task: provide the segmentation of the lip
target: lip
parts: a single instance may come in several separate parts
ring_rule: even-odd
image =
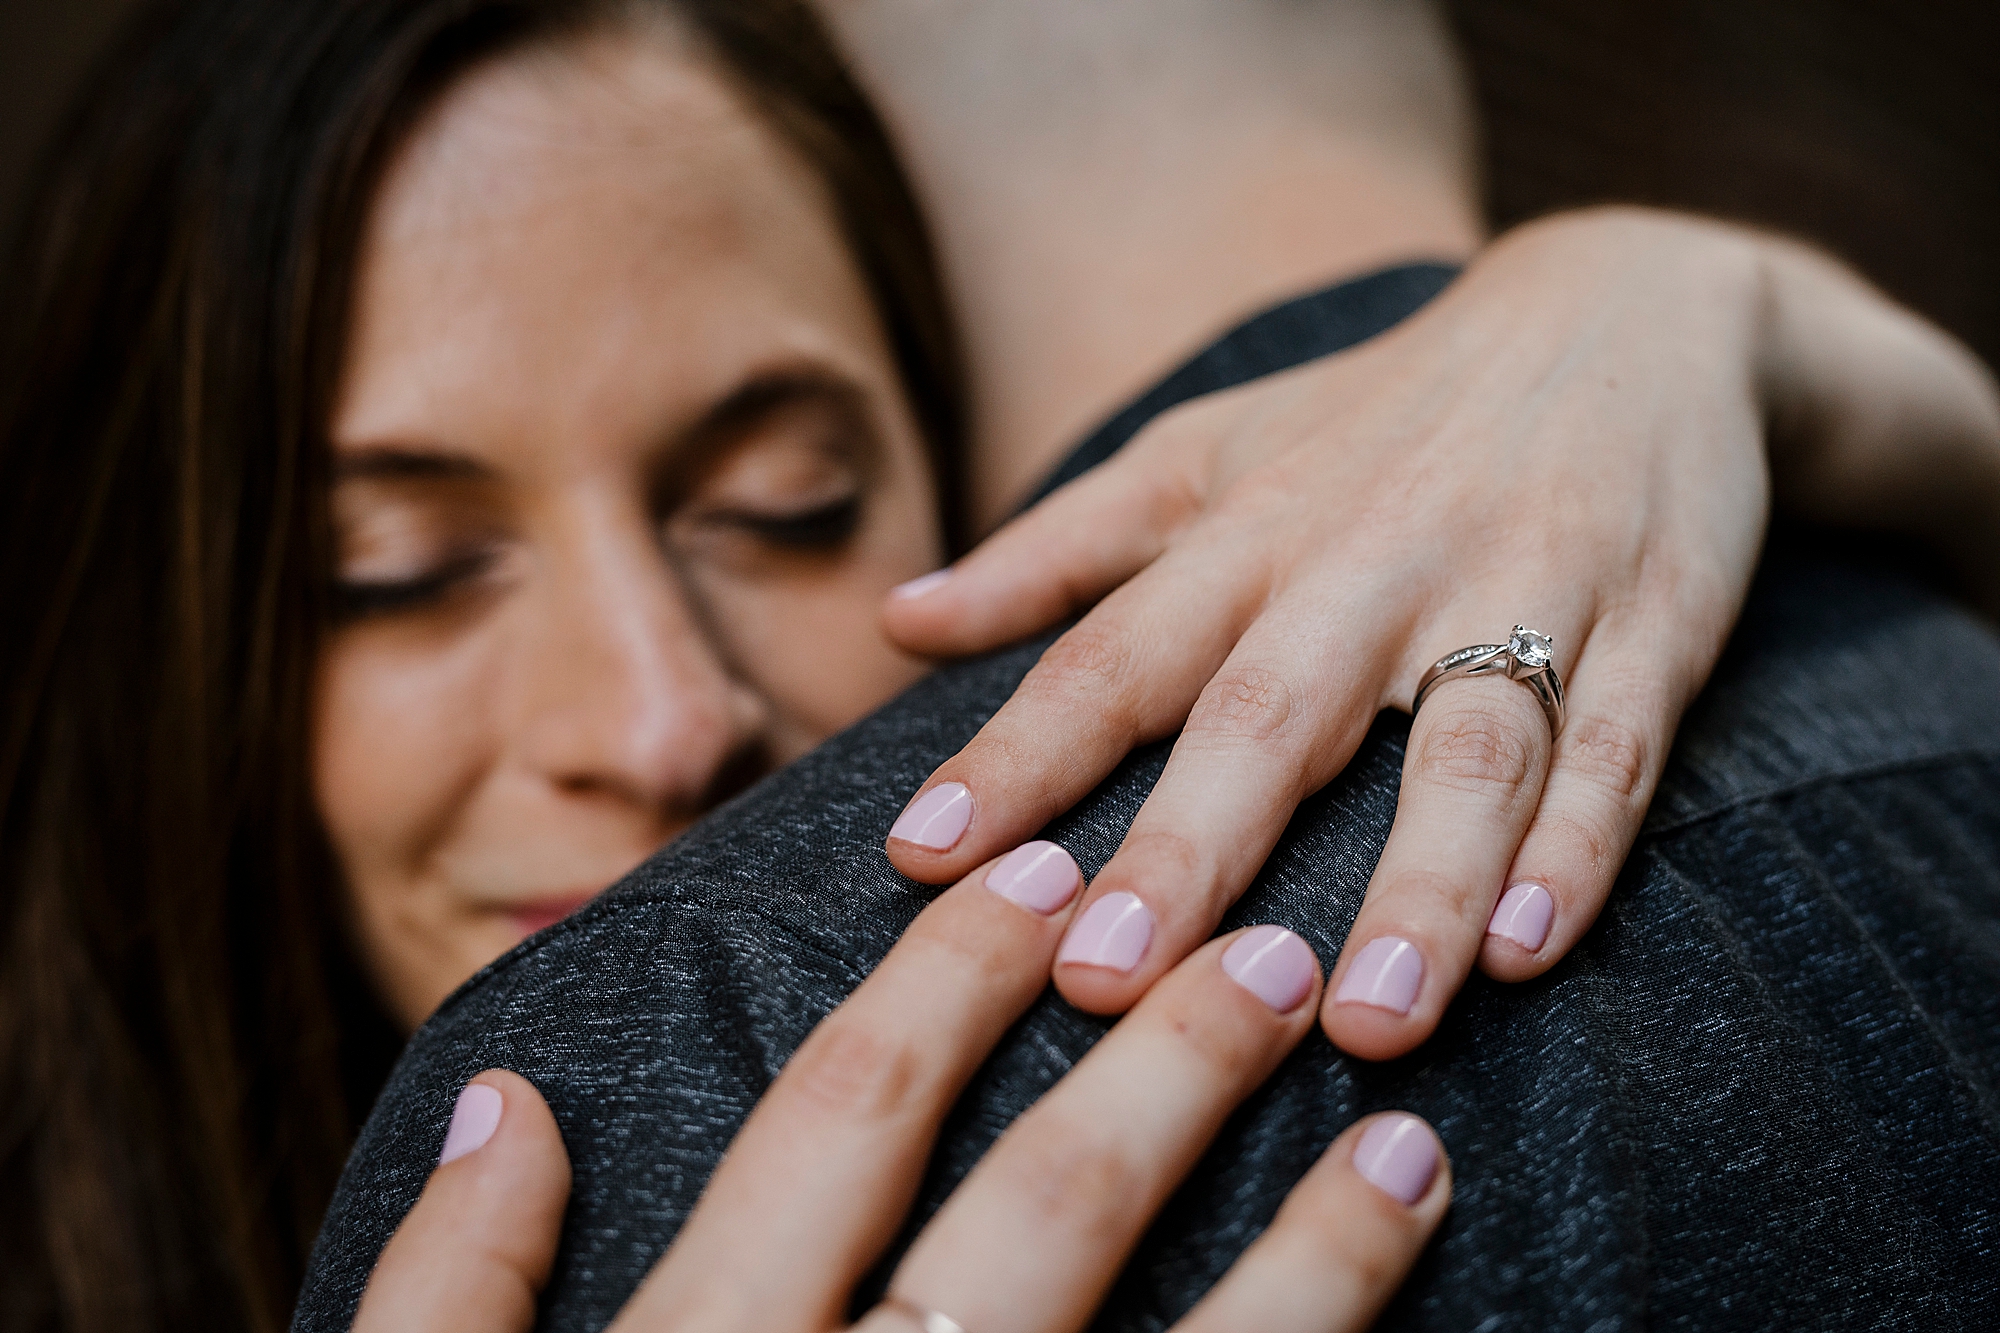
[[[562,920],[598,897],[598,892],[583,892],[547,897],[509,906],[504,911],[524,939]]]

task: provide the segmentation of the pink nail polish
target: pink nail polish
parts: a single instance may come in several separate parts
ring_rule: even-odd
[[[1129,892],[1113,892],[1092,903],[1072,925],[1059,950],[1057,962],[1103,967],[1120,972],[1131,972],[1145,956],[1153,934],[1154,916],[1141,900]]]
[[[458,1097],[439,1160],[440,1166],[475,1151],[489,1141],[500,1122],[504,1105],[502,1094],[489,1084],[469,1083]]]
[[[1398,1112],[1381,1117],[1368,1127],[1354,1148],[1352,1160],[1358,1173],[1378,1188],[1406,1205],[1414,1205],[1429,1189],[1437,1171],[1440,1156],[1434,1136],[1421,1118]]]
[[[1348,969],[1336,994],[1336,1003],[1358,1002],[1401,1015],[1408,1013],[1418,993],[1424,973],[1424,961],[1416,945],[1392,935],[1373,939],[1361,949]]]
[[[951,578],[953,571],[949,566],[932,572],[901,584],[892,589],[890,595],[898,599],[914,599],[925,595],[946,582]]]
[[[1487,933],[1513,942],[1531,953],[1539,950],[1546,941],[1552,920],[1554,907],[1552,895],[1540,884],[1522,883],[1509,888],[1498,903],[1487,928]]]
[[[1278,1013],[1288,1013],[1307,997],[1317,973],[1317,961],[1310,947],[1297,935],[1276,925],[1261,925],[1246,932],[1230,945],[1221,958],[1221,966],[1226,974]]]
[[[969,790],[960,783],[944,783],[925,791],[912,802],[895,822],[889,834],[889,838],[906,841],[929,850],[946,851],[956,845],[969,826],[974,812],[974,804]]]
[[[984,882],[988,888],[1003,897],[1041,915],[1050,915],[1066,905],[1081,887],[1081,874],[1071,855],[1057,844],[1045,840],[1026,843],[1007,855],[989,871]]]

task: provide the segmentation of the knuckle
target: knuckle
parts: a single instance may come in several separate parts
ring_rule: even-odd
[[[1045,1122],[1038,1127],[1046,1132],[1023,1137],[1006,1157],[1000,1174],[1006,1188],[1019,1198],[1030,1215],[1066,1234],[1077,1236],[1116,1236],[1126,1229],[1132,1199],[1150,1194],[1148,1177],[1114,1143],[1067,1126]]]
[[[1335,1251],[1336,1260],[1347,1268],[1357,1286],[1373,1299],[1380,1299],[1395,1291],[1401,1284],[1408,1270],[1409,1258],[1402,1246],[1382,1243],[1389,1238],[1383,1235],[1364,1242],[1329,1240],[1329,1248]],[[1398,1218],[1398,1224],[1405,1230],[1410,1224]],[[1346,1218],[1347,1227],[1352,1228],[1352,1215]]]
[[[1047,785],[1051,764],[1047,746],[1040,739],[1046,730],[1017,700],[1006,705],[1016,713],[1002,712],[953,760],[950,769],[940,771],[980,792],[1019,794],[1025,785],[1038,789]]]
[[[1242,519],[1266,520],[1274,511],[1284,512],[1297,506],[1305,481],[1298,467],[1281,457],[1250,468],[1233,481],[1218,506],[1219,512]]]
[[[889,966],[898,966],[899,978],[922,978],[937,1006],[957,1005],[987,992],[989,982],[1004,976],[1021,964],[1021,939],[1015,934],[995,929],[991,920],[952,910],[936,910],[950,904],[941,904],[919,915],[875,974],[881,978]],[[936,984],[939,978],[954,978],[946,987]],[[1002,916],[1002,920],[1015,923],[1014,916]]]
[[[1330,1189],[1301,1198],[1295,1193],[1283,1223],[1304,1234],[1324,1265],[1345,1272],[1360,1289],[1373,1293],[1393,1290],[1403,1279],[1406,1259],[1397,1237],[1380,1224],[1394,1227],[1403,1220],[1393,1214],[1375,1219],[1377,1224],[1362,1232],[1357,1227],[1352,1201]]]
[[[1152,821],[1142,820],[1134,825],[1119,853],[1117,871],[1119,875],[1130,874],[1141,882],[1184,884],[1194,882],[1207,870],[1209,862],[1196,840],[1171,828],[1156,827]],[[1104,882],[1119,882],[1115,878]]]
[[[1538,837],[1546,843],[1565,849],[1569,863],[1584,868],[1594,877],[1613,872],[1623,862],[1625,849],[1606,822],[1600,819],[1559,815],[1537,826]]]
[[[1030,674],[1028,685],[1040,696],[1068,699],[1084,696],[1123,696],[1130,678],[1131,654],[1124,634],[1091,618],[1069,630],[1046,650]]]
[[[1187,730],[1201,735],[1264,742],[1285,733],[1294,713],[1294,692],[1282,674],[1265,667],[1249,665],[1229,665],[1220,670],[1203,691],[1189,717]]]
[[[1519,718],[1482,710],[1463,708],[1439,715],[1425,728],[1415,751],[1415,768],[1428,780],[1449,787],[1492,795],[1511,801],[1523,791],[1535,770],[1546,726],[1538,737]]]
[[[1401,871],[1387,886],[1395,899],[1414,908],[1441,911],[1447,919],[1469,923],[1476,921],[1483,923],[1491,914],[1488,885],[1465,875],[1412,867]]]
[[[1106,466],[1124,465],[1123,476],[1141,498],[1145,516],[1161,532],[1178,531],[1206,508],[1205,478],[1200,464],[1213,437],[1198,424],[1192,425],[1171,415],[1157,419]]]
[[[1652,749],[1641,730],[1605,717],[1577,718],[1563,738],[1558,761],[1566,775],[1584,780],[1625,812],[1644,804],[1649,790],[1652,765]]]
[[[923,1061],[909,1043],[871,1030],[866,1024],[834,1014],[817,1029],[783,1070],[779,1081],[789,1094],[810,1106],[815,1114],[866,1123],[898,1119],[913,1106],[923,1085]]]
[[[1266,1060],[1265,1045],[1261,1042],[1245,1039],[1245,1033],[1212,1020],[1218,1006],[1197,1007],[1190,1005],[1169,1016],[1166,1022],[1175,1039],[1189,1050],[1210,1071],[1217,1088],[1234,1089],[1255,1083],[1261,1076]]]

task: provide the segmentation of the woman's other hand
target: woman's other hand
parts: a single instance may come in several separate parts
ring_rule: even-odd
[[[460,1093],[436,1171],[413,1209],[382,1252],[361,1301],[352,1333],[415,1333],[419,1330],[468,1330],[472,1333],[525,1333],[534,1326],[538,1298],[551,1273],[571,1184],[570,1164],[555,1118],[531,1083],[508,1070],[488,1070],[476,1076]]]
[[[1136,745],[1181,733],[1162,777],[1092,889],[1054,973],[1064,995],[1093,1012],[1118,1012],[1210,934],[1269,854],[1298,803],[1342,770],[1381,709],[1408,709],[1424,670],[1456,648],[1504,642],[1517,622],[1551,635],[1568,698],[1568,722],[1556,736],[1532,692],[1504,676],[1446,681],[1413,720],[1396,822],[1329,987],[1323,1025],[1340,1047],[1371,1059],[1403,1054],[1429,1036],[1476,961],[1498,980],[1525,980],[1554,965],[1593,923],[1636,836],[1684,709],[1705,681],[1742,607],[1769,513],[1767,424],[1786,493],[1813,517],[1922,531],[1944,513],[1963,566],[2000,590],[2000,414],[1991,377],[1957,344],[1804,248],[1730,227],[1623,208],[1551,218],[1496,242],[1430,307],[1363,347],[1178,409],[1113,458],[1003,529],[949,571],[890,598],[885,625],[905,648],[938,656],[1008,643],[1097,604],[1047,652],[1007,706],[923,787],[887,844],[899,870],[936,883],[1039,829],[1099,783]]]
[[[900,1230],[943,1118],[993,1045],[1040,992],[1082,884],[1073,861],[1052,844],[1033,844],[977,871],[931,904],[862,987],[811,1035],[753,1111],[677,1239],[621,1315],[615,1329],[824,1330],[844,1328],[853,1292]],[[1210,942],[1167,975],[1074,1069],[1004,1134],[921,1233],[893,1275],[888,1301],[865,1314],[857,1327],[885,1332],[950,1326],[924,1320],[933,1310],[975,1333],[1046,1333],[1083,1328],[1152,1218],[1236,1107],[1311,1029],[1321,982],[1316,959],[1299,937],[1266,925]],[[480,1074],[462,1096],[441,1167],[379,1263],[355,1326],[362,1333],[527,1330],[553,1257],[569,1173],[552,1117],[530,1087],[511,1073]],[[1304,1176],[1267,1230],[1179,1327],[1194,1330],[1361,1330],[1391,1295],[1442,1217],[1450,1195],[1449,1165],[1428,1125],[1391,1112],[1352,1125]]]

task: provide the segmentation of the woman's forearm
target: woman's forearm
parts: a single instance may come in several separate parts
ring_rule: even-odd
[[[1844,527],[1880,530],[1924,539],[1947,557],[1985,610],[2000,613],[2000,390],[1990,369],[1951,335],[1891,301],[1839,262],[1805,245],[1779,238],[1757,237],[1765,312],[1763,376],[1775,494],[1780,504],[1807,518]]]
[[[1532,344],[1540,319],[1567,329],[1597,320],[1633,360],[1673,367],[1674,391],[1715,403],[1747,393],[1764,423],[1773,499],[1780,510],[1816,523],[1920,538],[1946,556],[1988,610],[2000,609],[2000,391],[1990,370],[1952,336],[1887,297],[1844,264],[1802,241],[1723,221],[1670,211],[1618,206],[1554,214],[1497,237],[1467,278],[1514,288],[1482,303],[1489,313],[1518,304],[1527,314],[1516,336]]]

